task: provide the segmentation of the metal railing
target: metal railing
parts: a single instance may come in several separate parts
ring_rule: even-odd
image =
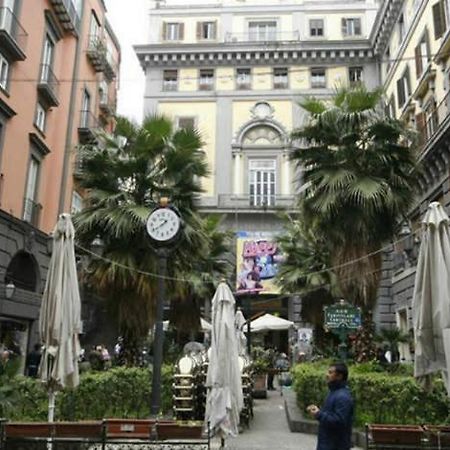
[[[294,195],[255,195],[243,194],[239,195],[231,194],[218,194],[218,208],[241,209],[279,209],[292,208],[295,203],[295,199]]]
[[[79,16],[73,0],[51,0],[52,4],[54,5],[56,14],[60,20],[62,26],[67,30],[72,30],[78,32],[80,25],[80,18]]]
[[[109,114],[113,114],[116,110],[117,102],[116,96],[111,93],[106,92],[102,92],[101,96],[100,97],[99,105],[101,109]]]
[[[260,32],[256,31],[249,31],[242,33],[237,33],[227,32],[224,39],[226,43],[231,42],[233,43],[238,42],[273,43],[287,41],[285,42],[294,41],[299,41],[300,37],[299,31],[293,31],[289,32],[283,31],[272,31]]]
[[[42,205],[29,198],[24,198],[24,209],[23,220],[31,224],[36,227],[40,226],[39,225],[40,215],[42,209]]]
[[[22,50],[24,50],[26,46],[28,37],[27,33],[18,20],[15,15],[10,8],[6,7],[0,7],[0,31],[4,31],[13,38],[13,39]]]
[[[59,95],[59,81],[56,77],[49,64],[41,64],[41,68],[40,73],[41,73],[40,80],[40,84],[46,86],[54,97],[57,99]]]

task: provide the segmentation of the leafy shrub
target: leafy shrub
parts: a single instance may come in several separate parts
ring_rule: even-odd
[[[59,392],[56,398],[56,420],[78,420],[101,419],[107,417],[130,418],[142,418],[149,417],[150,411],[151,387],[151,371],[147,369],[118,367],[102,372],[86,372],[81,375],[80,384],[76,389]],[[10,402],[10,406],[4,409],[5,415],[9,420],[24,421],[46,421],[48,412],[48,397],[47,392],[39,380],[21,376],[17,376],[8,380],[8,388],[15,393],[14,401]],[[163,366],[162,373],[162,385],[161,390],[162,412],[164,413],[170,410],[172,405],[172,394],[171,390],[173,371],[172,366]]]
[[[442,379],[437,377],[434,381],[431,392],[426,391],[418,385],[412,376],[408,376],[368,371],[371,363],[350,367],[349,385],[355,400],[356,410],[355,425],[360,426],[366,423],[417,424],[425,423],[434,424],[444,423],[448,418],[450,410],[450,405]],[[322,404],[327,394],[327,388],[324,369],[305,364],[299,364],[293,369],[294,387],[296,392],[298,405],[304,411],[309,404]]]

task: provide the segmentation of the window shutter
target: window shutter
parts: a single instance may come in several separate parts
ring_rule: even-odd
[[[392,118],[395,119],[396,117],[395,97],[393,94],[392,94],[391,98],[390,99],[390,107],[392,115]]]
[[[197,40],[200,40],[202,37],[202,31],[203,23],[201,22],[197,22],[196,29],[196,36]]]
[[[165,22],[163,22],[162,27],[162,40],[167,40],[167,23]]]
[[[416,128],[416,129],[419,134],[419,144],[421,145],[425,143],[425,129],[426,123],[425,114],[422,112],[415,116]]]
[[[341,31],[343,36],[347,36],[347,31],[346,20],[347,19],[343,18],[341,20]]]
[[[415,56],[416,74],[417,78],[420,78],[421,75],[423,70],[422,63],[422,59],[420,43],[419,44],[415,49]]]
[[[212,35],[212,39],[217,39],[217,31],[218,27],[217,25],[217,21],[214,21],[212,27],[213,28]]]
[[[397,89],[398,105],[399,109],[401,109],[405,101],[404,87],[403,80],[401,77],[398,81],[397,79]]]
[[[445,9],[444,2],[445,1],[441,0],[432,6],[432,10],[433,14],[434,32],[435,39],[439,38],[444,34],[446,26],[445,15]]]
[[[180,23],[179,26],[179,40],[184,40],[184,23]]]
[[[354,19],[354,29],[355,35],[361,35],[361,21],[358,17],[358,19]]]
[[[406,82],[405,99],[411,95],[411,90],[410,75],[409,66],[408,66],[404,75]]]

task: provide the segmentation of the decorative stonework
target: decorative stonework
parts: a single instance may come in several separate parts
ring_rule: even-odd
[[[267,102],[263,101],[261,102],[257,102],[254,106],[250,111],[251,113],[253,118],[258,119],[270,119],[272,118],[275,111],[274,108]]]

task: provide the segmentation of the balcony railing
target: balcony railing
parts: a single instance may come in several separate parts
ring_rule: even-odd
[[[419,134],[419,144],[422,150],[425,150],[427,144],[437,133],[441,129],[444,122],[450,122],[450,91],[437,106],[427,114],[426,120],[419,120],[420,116],[416,116],[416,127]]]
[[[81,110],[80,113],[80,124],[78,129],[80,144],[94,144],[97,140],[97,136],[101,128],[101,127],[96,117],[88,110]]]
[[[38,90],[41,97],[43,101],[48,107],[57,106],[59,105],[59,82],[52,70],[50,65],[46,64],[41,64],[41,72],[40,80],[38,84]]]
[[[24,209],[23,220],[31,224],[36,227],[40,226],[39,225],[40,215],[42,209],[42,205],[29,198],[25,198],[24,203]]]
[[[295,197],[292,195],[254,195],[244,194],[240,195],[228,194],[219,194],[218,199],[218,208],[238,210],[238,209],[255,210],[289,209],[293,208],[295,201]]]
[[[106,93],[102,93],[100,97],[99,106],[102,112],[107,115],[114,115],[116,111],[117,102],[115,96],[111,94]]]
[[[286,32],[284,31],[271,31],[263,32],[250,31],[242,33],[233,33],[229,32],[225,34],[225,43],[234,43],[238,42],[249,43],[256,43],[267,44],[279,42],[284,42],[299,41],[300,37],[299,31]]]
[[[87,53],[92,65],[96,72],[103,72],[108,79],[111,80],[116,77],[118,69],[118,64],[113,55],[107,48],[105,39],[101,36],[97,35],[90,35]]]
[[[78,33],[80,25],[80,18],[74,3],[73,0],[51,0],[51,2],[54,7],[55,12],[62,26],[65,30],[73,32]]]
[[[25,52],[28,36],[28,35],[17,19],[13,12],[7,7],[0,7],[0,47],[4,53],[6,53],[9,57],[11,61],[23,61],[26,57]]]

